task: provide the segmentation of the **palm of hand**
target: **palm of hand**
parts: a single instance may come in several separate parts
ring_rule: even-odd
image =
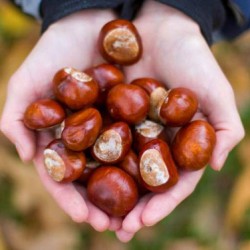
[[[132,238],[135,232],[145,225],[153,225],[168,214],[187,196],[191,193],[199,180],[203,171],[191,173],[181,173],[179,183],[167,192],[154,195],[150,194],[142,198],[137,205],[125,218],[120,229],[121,220],[109,217],[94,206],[87,200],[85,190],[73,184],[57,184],[50,179],[44,169],[42,158],[42,151],[51,139],[50,133],[43,133],[38,136],[36,145],[35,135],[24,127],[22,121],[24,109],[34,100],[46,96],[51,89],[51,80],[55,72],[59,69],[66,66],[72,66],[79,69],[87,68],[102,61],[97,51],[96,43],[99,30],[105,23],[114,18],[113,13],[106,11],[84,11],[61,20],[50,28],[42,37],[30,55],[10,81],[7,101],[3,115],[1,125],[3,131],[17,147],[20,155],[25,160],[32,159],[37,148],[34,161],[42,181],[45,186],[62,208],[76,221],[80,222],[87,221],[98,231],[109,229],[117,230],[117,235],[121,240],[126,241]],[[167,88],[181,86],[189,88],[195,91],[200,103],[200,116],[205,116],[216,129],[217,143],[211,161],[212,168],[218,169],[222,166],[228,153],[243,136],[243,131],[235,105],[232,91],[229,84],[213,57],[198,29],[197,25],[187,17],[172,9],[164,8],[158,3],[151,1],[148,5],[145,1],[145,6],[135,23],[142,37],[144,51],[142,59],[135,65],[125,68],[125,73],[127,77],[127,82],[139,77],[153,77],[167,84]]]
[[[163,16],[150,5],[148,9],[146,4],[146,15],[144,15],[144,10],[134,23],[138,29],[141,35],[144,49],[142,59],[136,64],[125,69],[128,82],[140,77],[149,77],[157,79],[165,83],[168,88],[181,87],[189,88],[195,92],[199,101],[199,110],[193,119],[206,119],[215,127],[217,142],[213,154],[210,161],[211,166],[216,170],[220,169],[224,163],[228,153],[243,136],[243,132],[234,102],[234,97],[231,87],[220,69],[199,30],[198,26],[190,19],[177,11],[176,15],[172,16],[173,9],[169,9]],[[180,172],[179,183],[164,193],[145,196],[125,218],[121,228],[116,233],[118,238],[123,241],[127,241],[131,239],[135,233],[143,227],[153,225],[172,212],[174,208],[192,193],[203,173],[203,170],[193,172]],[[222,95],[226,97],[226,101],[221,99]]]
[[[59,184],[52,181],[46,172],[43,165],[43,151],[46,146],[53,138],[50,132],[40,132],[37,138],[33,132],[25,128],[22,121],[24,111],[29,104],[35,100],[52,95],[51,82],[55,73],[60,69],[67,66],[74,67],[77,69],[85,69],[94,65],[102,62],[97,49],[97,40],[99,31],[104,24],[115,18],[111,11],[99,11],[91,10],[77,13],[72,16],[66,17],[50,27],[43,35],[29,56],[24,62],[12,78],[9,84],[9,88],[7,101],[2,119],[2,129],[5,133],[17,146],[19,153],[23,160],[31,160],[34,156],[34,162],[44,185],[62,209],[77,222],[81,222],[85,221],[89,223],[98,231],[115,228],[119,225],[119,221],[111,218],[91,204],[86,197],[86,193],[84,188],[71,184]],[[10,129],[15,127],[14,131]]]

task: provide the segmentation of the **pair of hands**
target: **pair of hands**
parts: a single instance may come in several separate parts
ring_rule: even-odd
[[[22,120],[25,109],[30,103],[51,93],[51,81],[56,71],[66,66],[70,66],[80,69],[85,69],[103,62],[98,52],[97,45],[98,34],[102,26],[109,21],[117,18],[111,10],[85,10],[69,16],[52,25],[42,36],[33,50],[10,80],[8,87],[8,94],[1,122],[1,130],[15,145],[20,156],[23,161],[33,160],[42,181],[44,185],[62,209],[76,222],[88,222],[96,231],[113,230],[121,241],[128,242],[141,227],[154,225],[166,216],[192,192],[203,174],[203,170],[187,173],[181,172],[178,184],[164,193],[160,194],[149,194],[143,197],[132,211],[123,219],[110,217],[88,201],[85,189],[75,184],[58,184],[49,178],[43,164],[43,150],[52,139],[52,135],[48,131],[36,134],[24,127]],[[217,141],[210,163],[211,167],[216,170],[221,169],[230,151],[244,136],[244,131],[236,107],[232,88],[216,62],[199,29],[198,25],[188,17],[174,9],[153,1],[147,1],[134,22],[142,38],[144,51],[141,59],[137,64],[124,68],[127,82],[140,77],[152,77],[164,82],[170,88],[182,86],[191,89],[197,94],[200,105],[197,117],[207,119],[215,129]]]

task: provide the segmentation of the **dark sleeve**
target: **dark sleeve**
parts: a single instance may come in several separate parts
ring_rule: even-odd
[[[110,8],[114,9],[119,7],[123,2],[123,0],[43,0],[41,6],[41,13],[43,18],[42,31],[43,32],[47,29],[49,25],[60,19],[77,11],[87,9],[101,9]]]
[[[250,1],[242,0],[228,0],[225,5],[226,13],[226,20],[219,33],[220,37],[220,39],[232,39],[238,36],[244,32],[250,29]]]
[[[203,34],[208,44],[212,44],[213,39],[212,38],[212,34],[214,30],[219,29],[223,25],[225,18],[225,9],[222,0],[178,0],[180,1],[172,0],[157,0],[157,1],[165,4],[175,8],[181,11],[190,17],[198,23]]]
[[[134,18],[137,12],[143,3],[143,0],[75,0],[43,0],[41,6],[41,11],[43,18],[42,32],[46,30],[50,24],[58,20],[63,17],[82,9],[99,8],[97,9],[108,8],[116,9],[121,18],[129,19],[130,20]],[[224,9],[221,0],[178,0],[180,1],[172,0],[156,0],[165,4],[176,8],[180,10],[195,20],[200,26],[202,32],[205,38],[210,45],[212,42],[212,31],[217,28],[223,23],[224,19]]]

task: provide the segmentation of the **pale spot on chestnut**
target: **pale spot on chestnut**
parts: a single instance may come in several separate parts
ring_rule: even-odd
[[[135,130],[139,133],[145,137],[150,138],[157,138],[159,134],[161,134],[164,129],[164,127],[163,126],[159,124],[149,120],[145,120],[145,121],[141,123],[136,126],[135,125]]]
[[[163,87],[159,87],[152,91],[152,92],[150,96],[150,107],[149,114],[148,114],[151,119],[155,121],[159,121],[159,115],[161,107],[164,101],[166,101],[166,99],[168,95],[169,92],[164,88]]]
[[[70,67],[66,67],[65,69],[64,67],[64,71],[68,74],[69,74],[78,81],[83,82],[88,82],[93,80],[93,78],[87,74],[83,72],[82,72]]]
[[[94,154],[101,160],[106,162],[116,161],[120,156],[122,152],[122,141],[121,137],[118,132],[117,132],[113,130],[108,130],[99,136],[99,137],[96,141],[95,145],[94,146]]]
[[[109,54],[116,60],[130,60],[130,58],[136,58],[139,52],[139,47],[136,39],[134,35],[130,30],[122,28],[116,28],[118,29],[111,30],[106,36],[104,40],[104,48],[107,52]]]
[[[57,152],[54,150],[49,149],[45,149],[44,152],[44,163],[48,173],[52,178],[54,180],[58,182],[62,181],[64,177],[66,170],[66,168],[64,162]]]
[[[155,149],[148,149],[142,154],[140,162],[140,170],[141,176],[145,182],[146,183],[151,186],[159,186],[166,183],[169,179],[169,174],[168,169],[160,153],[160,152]]]

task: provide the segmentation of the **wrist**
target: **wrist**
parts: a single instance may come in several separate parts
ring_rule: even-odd
[[[223,24],[225,20],[225,9],[222,1],[214,0],[201,1],[199,0],[188,0],[190,1],[182,0],[177,1],[173,0],[161,0],[149,1],[149,0],[145,3],[149,3],[153,5],[159,4],[160,8],[158,8],[157,15],[164,15],[164,9],[168,16],[169,14],[169,18],[173,19],[172,11],[166,11],[170,6],[177,11],[177,10],[187,17],[186,21],[189,19],[194,21],[198,25],[203,36],[208,44],[211,45],[213,41],[212,36],[213,31],[218,30]],[[174,11],[178,22],[178,16],[181,17],[181,14],[179,15]],[[184,24],[189,26],[192,22],[187,22]],[[187,27],[183,27],[185,31]],[[166,6],[168,8],[163,8]]]
[[[175,32],[179,32],[186,34],[188,33],[193,34],[201,34],[199,24],[190,17],[181,11],[177,9],[172,7],[155,1],[150,0],[146,0],[148,1],[145,1],[144,5],[141,11],[138,16],[138,19],[143,18],[143,19],[147,18],[147,23],[153,23],[157,25],[159,27],[165,27]]]
[[[89,10],[81,10],[64,17],[53,23],[49,26],[49,29],[62,29],[62,31],[67,32],[78,27],[82,30],[87,25],[91,27],[94,27],[103,25],[103,20],[111,20],[115,18],[115,14],[114,13],[111,9],[103,10],[97,10],[91,9]]]
[[[88,11],[93,12],[97,11],[98,12],[109,11],[112,9],[116,8],[120,4],[120,0],[107,1],[99,0],[94,1],[88,0],[83,1],[75,0],[43,0],[41,6],[41,13],[43,18],[42,31],[43,33],[50,26],[56,22],[68,16],[76,14],[85,10]]]

